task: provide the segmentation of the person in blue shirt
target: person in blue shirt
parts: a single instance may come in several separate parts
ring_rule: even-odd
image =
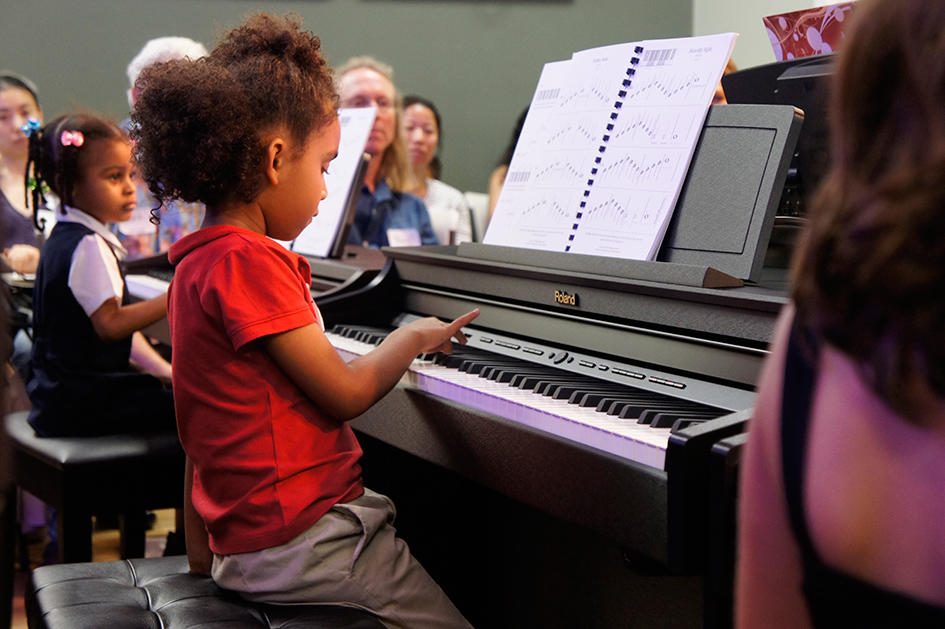
[[[403,191],[408,182],[408,163],[405,145],[401,134],[399,98],[393,82],[393,73],[390,67],[370,57],[355,57],[350,59],[337,70],[340,105],[347,108],[376,107],[377,114],[364,150],[371,156],[349,237],[350,244],[372,247],[439,244],[433,230],[428,211],[422,200]]]

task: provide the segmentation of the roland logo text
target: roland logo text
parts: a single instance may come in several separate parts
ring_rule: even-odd
[[[559,304],[577,307],[578,306],[579,300],[577,294],[570,294],[564,291],[555,290],[554,294],[555,302]]]

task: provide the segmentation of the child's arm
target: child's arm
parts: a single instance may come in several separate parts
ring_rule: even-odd
[[[135,332],[165,317],[167,313],[167,297],[165,293],[151,299],[122,306],[118,299],[114,297],[108,299],[99,306],[90,316],[95,331],[103,341],[114,342],[130,336]]]
[[[345,421],[360,415],[392,388],[418,354],[442,351],[450,354],[452,337],[464,344],[466,340],[460,329],[480,314],[477,308],[448,324],[431,317],[418,320],[393,332],[374,350],[347,363],[341,357],[318,326],[314,324],[264,338],[265,347],[273,359],[325,414],[340,421]]]
[[[172,372],[171,365],[151,344],[141,332],[135,332],[132,337],[132,343],[130,360],[143,370],[157,377],[167,384],[171,383]]]
[[[190,573],[209,576],[212,562],[212,552],[209,547],[209,540],[205,525],[192,503],[193,465],[191,459],[187,456],[185,471],[184,504],[184,515],[185,521],[184,528],[186,549]]]

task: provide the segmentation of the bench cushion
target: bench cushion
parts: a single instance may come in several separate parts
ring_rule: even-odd
[[[9,414],[5,419],[7,432],[13,447],[23,451],[55,468],[65,469],[102,463],[112,466],[123,464],[141,465],[150,458],[161,459],[177,456],[183,462],[183,454],[176,432],[161,433],[149,435],[131,434],[121,434],[70,438],[38,437],[28,422],[28,411]]]
[[[294,628],[326,628],[377,629],[385,626],[371,614],[358,609],[327,605],[293,606],[260,605],[246,602],[233,593],[221,589],[209,578],[188,574],[186,556],[44,566],[34,569],[26,594],[26,604],[30,629],[98,629],[105,627],[136,629],[166,629],[204,627],[219,629],[252,629],[265,627]]]

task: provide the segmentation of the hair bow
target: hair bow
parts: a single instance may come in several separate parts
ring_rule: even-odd
[[[20,127],[25,136],[31,136],[33,132],[39,130],[40,126],[40,122],[37,118],[31,117]]]
[[[66,130],[61,133],[60,141],[63,146],[67,146],[71,145],[77,147],[77,148],[83,145],[84,141],[84,136],[81,131],[70,131]]]

